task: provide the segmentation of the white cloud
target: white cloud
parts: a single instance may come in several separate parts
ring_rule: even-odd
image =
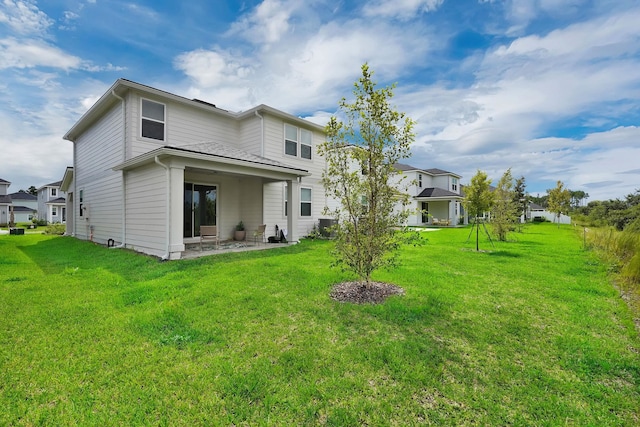
[[[531,22],[545,14],[555,17],[564,16],[570,16],[578,13],[583,5],[588,0],[505,0],[505,12],[507,20],[511,23],[511,27],[507,30],[507,34],[515,35],[523,32]]]
[[[253,43],[260,44],[264,43],[269,44],[277,42],[290,30],[290,26],[289,21],[293,12],[303,4],[298,2],[275,0],[265,0],[250,13],[233,24],[229,32],[230,35],[238,35]]]
[[[360,66],[368,61],[376,72],[375,79],[384,79],[401,73],[426,54],[430,45],[428,37],[419,26],[394,27],[384,23],[374,23],[358,20],[342,22],[330,22],[320,27],[316,32],[282,40],[271,49],[262,49],[268,42],[252,50],[253,56],[246,57],[239,53],[227,51],[217,48],[196,50],[179,54],[174,61],[174,66],[190,78],[193,85],[187,92],[211,99],[217,104],[230,109],[245,109],[260,103],[266,103],[288,111],[328,105],[335,106],[347,87],[360,75]]]
[[[174,65],[177,69],[181,70],[188,76],[193,79],[196,84],[203,88],[208,88],[225,86],[231,83],[237,82],[250,76],[253,71],[249,60],[245,59],[238,55],[235,56],[228,52],[220,50],[213,50],[197,49],[197,50],[184,53],[175,58]]]
[[[21,1],[4,0],[0,6],[0,23],[6,23],[14,33],[24,35],[44,35],[53,22],[47,15],[38,9],[36,2],[27,0]]]
[[[365,16],[394,18],[405,19],[410,19],[420,14],[435,10],[443,4],[444,0],[377,0],[367,3],[363,9]]]
[[[0,39],[0,69],[9,68],[30,68],[40,66],[58,68],[66,70],[77,68],[81,65],[81,59],[75,56],[69,54],[56,47],[42,41],[32,40],[19,41],[13,38]]]

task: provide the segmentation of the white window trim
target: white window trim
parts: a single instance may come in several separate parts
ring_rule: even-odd
[[[50,197],[57,197],[57,189],[52,187],[50,189]]]
[[[313,196],[314,190],[312,186],[300,186],[299,189],[299,205],[297,211],[297,216],[299,219],[306,218],[313,218]],[[303,204],[302,195],[302,190],[307,189],[311,191],[311,200],[307,202],[306,200],[304,203],[309,203],[311,208],[309,216],[302,216],[302,202]],[[283,204],[282,202],[283,210],[283,217],[286,218],[287,216],[287,212],[286,208],[288,203],[287,196],[288,196],[286,183],[283,187]]]
[[[167,107],[165,103],[160,102],[150,99],[141,97],[139,105],[139,134],[140,138],[150,141],[157,141],[166,142],[167,118]],[[143,119],[163,124],[163,139],[159,140],[154,138],[144,137],[142,134],[143,129],[142,126]],[[143,117],[143,101],[146,101],[161,105],[163,106],[163,122],[152,118],[147,117]]]
[[[314,138],[314,134],[311,130],[289,123],[283,123],[283,154],[288,157],[294,157],[306,161],[313,161],[314,156],[313,151],[314,144],[313,143]],[[286,141],[291,141],[296,143],[296,156],[287,153],[286,150]],[[286,130],[286,126],[290,126],[296,129],[296,141],[291,140],[287,139]],[[311,145],[302,143],[302,131],[309,132],[311,137]],[[302,157],[302,145],[310,147],[311,158]]]
[[[312,218],[313,216],[313,188],[309,186],[306,186],[302,187],[301,185],[300,190],[300,201],[298,209],[299,209],[298,216],[299,214],[299,218]],[[307,189],[311,191],[311,196],[309,201],[303,201],[302,198],[302,191],[303,189]],[[302,207],[303,203],[308,203],[310,206],[310,214],[307,216],[303,216],[302,213]]]

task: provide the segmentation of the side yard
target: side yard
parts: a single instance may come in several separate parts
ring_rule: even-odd
[[[350,278],[330,266],[331,241],[305,241],[292,247],[163,263],[141,255],[63,237],[30,234],[0,236],[0,425],[509,425],[636,425],[640,424],[640,340],[629,311],[608,280],[606,269],[591,253],[583,251],[581,239],[571,227],[542,224],[528,226],[509,243],[480,242],[485,252],[475,253],[475,240],[466,241],[470,229],[445,229],[425,234],[426,245],[403,248],[401,267],[376,274],[375,279],[401,285],[407,293],[378,306],[336,303],[327,296],[333,284]]]

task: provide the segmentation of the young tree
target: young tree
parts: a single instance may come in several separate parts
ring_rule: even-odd
[[[319,153],[326,158],[327,168],[322,177],[326,195],[337,200],[340,206],[334,210],[325,209],[325,214],[333,216],[338,223],[332,228],[336,235],[336,261],[356,274],[361,285],[368,287],[371,282],[371,273],[380,267],[392,265],[396,259],[397,249],[403,237],[395,228],[405,223],[410,212],[405,208],[409,202],[408,196],[393,186],[401,181],[400,172],[393,166],[397,161],[410,157],[410,147],[415,138],[413,120],[393,108],[390,104],[394,86],[378,89],[372,79],[373,73],[365,63],[362,67],[362,76],[354,85],[355,100],[349,104],[344,97],[339,103],[339,112],[344,116],[344,122],[335,117],[331,118],[326,128],[327,139],[319,148]]]
[[[476,174],[472,177],[470,185],[464,187],[465,195],[463,200],[463,204],[466,210],[471,217],[475,218],[474,225],[476,228],[476,251],[479,251],[479,227],[480,223],[479,218],[484,213],[489,211],[493,204],[493,194],[490,189],[491,180],[489,180],[485,172],[478,170]]]
[[[550,212],[554,213],[559,225],[560,223],[560,216],[563,212],[566,213],[569,211],[571,200],[571,192],[565,188],[563,183],[561,181],[557,181],[557,186],[553,189],[547,190],[548,196],[548,208]]]
[[[519,213],[518,206],[514,200],[515,191],[514,190],[514,180],[509,167],[505,172],[499,181],[494,192],[494,201],[491,213],[491,225],[494,232],[500,241],[506,241],[508,232],[511,231],[514,225],[518,221]]]
[[[519,214],[523,216],[523,222],[527,221],[526,220],[527,199],[525,178],[526,177],[522,176],[516,180],[514,190],[514,202],[518,208]]]

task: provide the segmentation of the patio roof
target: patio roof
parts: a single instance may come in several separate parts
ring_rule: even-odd
[[[156,158],[173,158],[182,160],[186,165],[219,171],[251,176],[258,176],[276,179],[289,179],[311,175],[308,171],[285,164],[278,161],[255,155],[224,144],[212,142],[201,142],[178,147],[174,146],[164,146],[128,160],[114,167],[113,170],[131,170],[143,165],[154,163]]]
[[[415,198],[421,200],[458,200],[463,198],[461,195],[444,189],[435,187],[426,188]]]

